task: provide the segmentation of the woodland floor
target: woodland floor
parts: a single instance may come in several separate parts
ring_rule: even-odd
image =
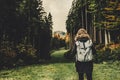
[[[46,62],[46,61],[42,63],[38,64],[33,64],[33,65],[17,67],[13,69],[3,70],[0,71],[0,80],[78,80],[78,76],[75,70],[74,61],[70,61],[70,60],[64,58],[64,54],[67,50],[62,49],[60,50],[54,51],[52,54],[52,59]],[[93,79],[94,80],[120,80],[120,61],[115,61],[117,62],[105,62],[97,64],[94,64]]]

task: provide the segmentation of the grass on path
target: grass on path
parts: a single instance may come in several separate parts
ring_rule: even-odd
[[[76,72],[75,71],[74,62],[66,59],[63,56],[63,54],[68,50],[59,50],[52,53],[52,58],[51,60],[46,62],[46,63],[30,65],[30,66],[19,67],[14,69],[8,70],[4,70],[0,71],[0,80],[78,80],[78,77]],[[100,64],[94,64],[93,80],[120,80],[120,63],[119,61],[117,62],[113,62],[115,63],[109,62],[110,63],[105,62]]]

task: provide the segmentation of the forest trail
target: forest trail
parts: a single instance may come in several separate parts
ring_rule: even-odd
[[[59,50],[52,52],[51,57],[52,55],[52,59],[48,61],[45,64],[44,62],[40,64],[36,64],[22,67],[18,67],[13,69],[8,70],[4,70],[0,71],[0,80],[79,80],[76,78],[78,78],[77,74],[75,70],[74,62],[64,58],[64,54],[67,50],[62,49],[60,50]],[[98,64],[94,64],[93,79],[94,80],[119,80],[120,78],[120,62],[118,61],[113,63],[111,62],[105,62]]]

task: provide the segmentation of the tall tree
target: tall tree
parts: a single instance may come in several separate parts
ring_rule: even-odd
[[[43,48],[41,44],[44,37],[48,40],[46,45],[48,45],[50,44],[50,40],[52,35],[52,16],[50,13],[49,16],[45,20],[46,14],[42,5],[42,0],[11,0],[13,1],[7,0],[1,0],[0,3],[0,11],[1,9],[0,16],[0,42],[4,41],[2,40],[4,39],[13,42],[15,44],[24,43],[26,45],[30,44],[31,45],[32,45],[39,51],[43,50]],[[49,53],[46,53],[48,52],[44,53],[45,49],[49,46],[45,46],[43,52],[45,55]],[[45,34],[44,36],[42,35]],[[47,51],[49,52],[49,50]]]
[[[107,39],[107,44],[110,43],[113,36],[112,35],[115,30],[116,33],[116,31],[118,32],[119,31],[119,27],[116,26],[119,26],[118,22],[119,18],[118,13],[120,11],[119,8],[119,2],[118,0],[112,1],[114,0],[105,0],[107,1],[101,0],[74,0],[72,4],[71,8],[68,15],[68,19],[66,21],[66,28],[68,33],[70,33],[70,35],[75,34],[79,28],[80,28],[84,25],[83,29],[84,28],[87,29],[88,33],[91,35],[92,39],[98,43],[106,44],[105,43]],[[115,16],[114,21],[109,19],[113,16],[114,18]],[[72,40],[74,36],[71,36],[71,40]],[[117,20],[116,20],[116,16],[117,14]],[[106,36],[106,40],[105,38]]]
[[[9,40],[13,40],[15,36],[15,35],[12,34],[16,32],[16,25],[15,27],[16,23],[15,25],[16,21],[16,9],[17,5],[16,4],[16,0],[8,1],[10,0],[1,0],[0,3],[0,11],[1,9],[0,16],[0,29],[1,35],[0,33],[1,40],[4,34],[4,38],[8,37]],[[12,31],[11,29],[12,27]],[[9,37],[10,36],[12,37]]]
[[[53,23],[52,20],[52,16],[50,12],[48,15],[48,16],[45,17],[45,19],[44,23],[45,23],[44,27],[41,31],[40,34],[41,32],[41,37],[43,37],[39,40],[42,41],[39,43],[43,46],[40,46],[40,51],[41,49],[40,53],[40,57],[44,59],[50,59],[50,54],[49,50],[50,52],[50,47],[52,35],[52,27]]]

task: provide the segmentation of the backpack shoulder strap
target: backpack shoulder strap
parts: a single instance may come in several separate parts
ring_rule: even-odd
[[[86,50],[85,43],[86,42],[83,42],[84,50]]]

